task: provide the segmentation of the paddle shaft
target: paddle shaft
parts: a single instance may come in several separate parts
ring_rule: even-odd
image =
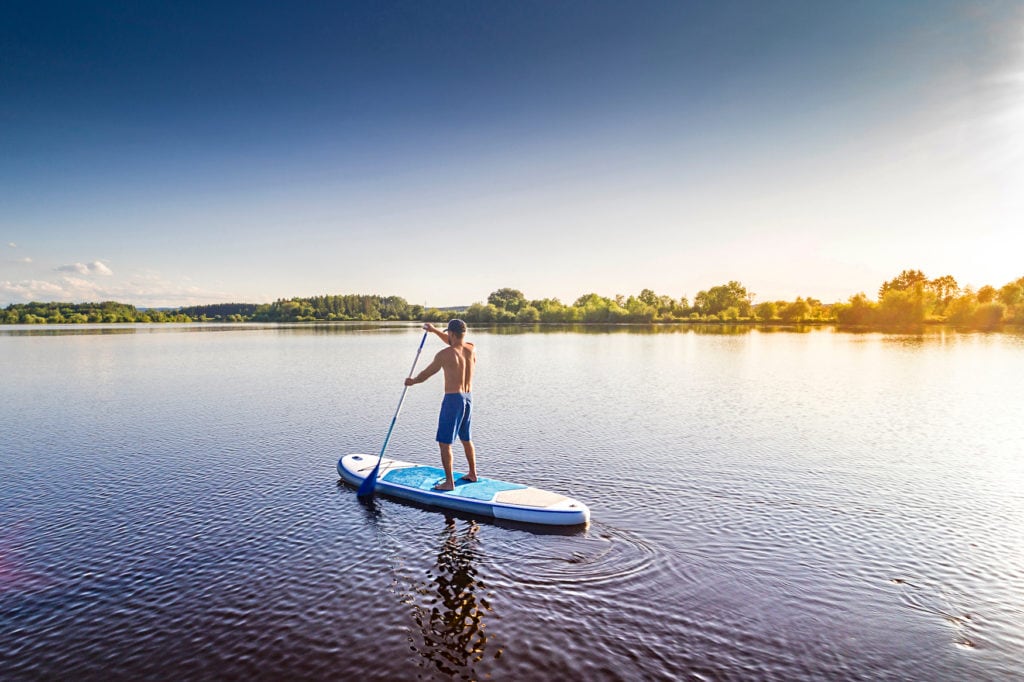
[[[379,468],[405,399],[409,386],[405,385],[382,446],[378,460],[373,470],[364,480],[360,486],[357,494],[360,496],[372,495],[374,490]],[[424,333],[415,356],[408,376],[411,378],[413,374],[429,331],[424,331]]]

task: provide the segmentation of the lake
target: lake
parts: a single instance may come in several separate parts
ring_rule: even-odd
[[[365,504],[335,474],[336,459],[349,452],[378,454],[421,335],[414,324],[309,326],[0,327],[0,679],[337,679],[1010,680],[1024,675],[1024,336],[934,329],[918,334],[663,328],[469,330],[480,356],[474,388],[474,434],[481,474],[563,492],[591,506],[590,527],[554,532],[455,515],[377,497]],[[390,457],[437,464],[434,432],[442,388],[438,377],[411,389],[387,450]],[[421,364],[442,346],[429,338]]]

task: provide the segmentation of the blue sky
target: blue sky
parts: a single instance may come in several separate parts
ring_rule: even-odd
[[[483,301],[492,290],[511,285],[532,297],[631,294],[646,288],[679,297],[737,278],[762,300],[810,295],[830,302],[868,291],[906,267],[955,276],[962,284],[1001,284],[1024,275],[1020,221],[1024,180],[1024,6],[1015,2],[551,2],[264,3],[4,2],[0,17],[0,305],[31,300],[117,300],[145,306],[270,299],[331,293],[396,293],[415,303],[443,306]]]

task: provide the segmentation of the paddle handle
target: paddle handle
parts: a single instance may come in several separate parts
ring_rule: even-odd
[[[405,399],[409,386],[404,386],[402,393],[381,450],[380,457],[382,458]],[[424,333],[413,361],[408,377],[411,378],[413,374],[424,345],[428,332],[424,331]]]
[[[398,405],[392,419],[381,449],[378,460],[374,468],[360,486],[357,494],[360,496],[372,495],[374,489],[379,468],[405,399],[409,386],[404,386]],[[429,331],[424,331],[423,335],[412,364],[408,377],[412,377],[417,363],[421,353]]]

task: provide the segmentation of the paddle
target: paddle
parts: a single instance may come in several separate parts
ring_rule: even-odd
[[[363,497],[372,496],[375,489],[378,472],[381,463],[388,443],[404,401],[409,386],[404,386],[401,397],[393,417],[381,450],[378,461],[371,473],[366,477],[360,485],[357,492],[357,497]],[[412,377],[419,357],[428,334],[428,331],[425,330],[408,376]]]

